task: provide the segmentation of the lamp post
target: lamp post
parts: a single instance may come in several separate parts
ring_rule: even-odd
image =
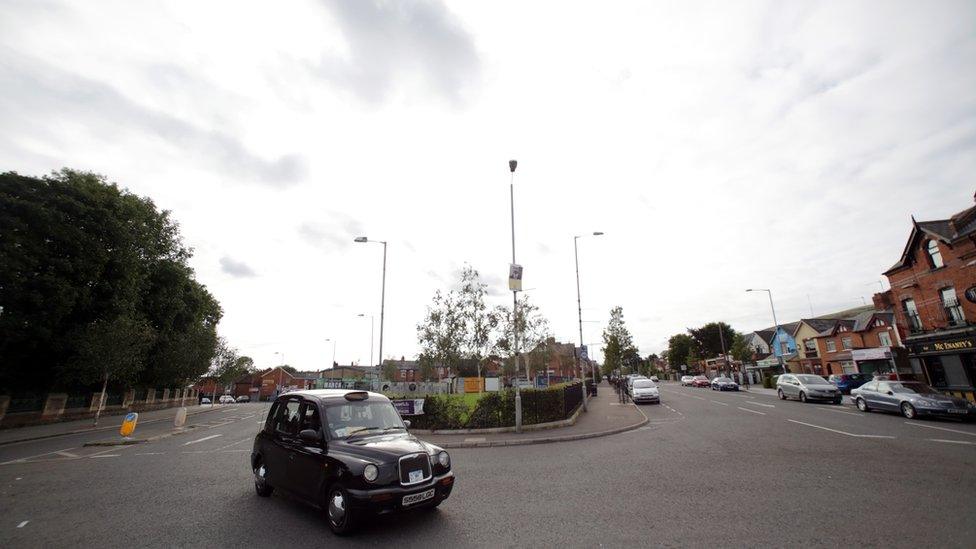
[[[364,313],[361,313],[356,316],[366,318],[364,317],[369,317],[371,321],[371,326],[370,353],[370,366],[376,366],[373,362],[373,336],[374,332],[375,320],[373,315],[368,315]]]
[[[575,353],[577,365],[584,388],[583,405],[583,412],[587,411],[586,399],[585,382],[582,363],[579,355],[582,351],[583,344],[583,336],[581,306],[581,299],[579,275],[578,246],[578,240],[584,236],[574,236],[574,252],[576,277],[578,314],[580,353]],[[597,382],[595,369],[593,369],[592,375],[594,386]],[[591,236],[602,236],[604,233],[600,231],[594,231]]]
[[[775,333],[774,340],[775,344],[774,353],[778,351],[777,355],[782,373],[786,374],[786,369],[782,354],[782,349],[780,349],[779,336],[779,327],[772,298],[770,289],[747,289],[746,292],[761,291],[767,292],[769,299],[775,327],[774,326]]]
[[[515,398],[515,409],[516,433],[520,433],[522,424],[522,405],[520,392],[519,375],[519,364],[518,335],[517,296],[518,290],[513,288],[513,300],[512,323],[513,344],[515,368],[515,387],[516,391]],[[516,265],[515,242],[514,213],[514,175],[517,165],[517,160],[509,160],[510,176],[510,201],[511,223],[512,255],[512,264]]]
[[[384,327],[385,305],[385,282],[386,268],[387,246],[387,242],[385,241],[369,240],[365,235],[354,239],[355,242],[360,243],[379,243],[383,245],[383,263],[382,278],[381,301],[381,315],[379,345],[379,354],[381,365],[383,358],[383,345]]]
[[[331,342],[333,347],[332,360],[332,366],[330,367],[335,367],[336,363],[335,361],[337,340],[330,338],[325,339],[326,342]]]

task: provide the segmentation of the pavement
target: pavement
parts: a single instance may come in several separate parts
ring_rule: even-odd
[[[972,547],[976,541],[976,425],[944,420],[909,421],[895,414],[861,413],[849,405],[806,404],[748,392],[726,393],[662,383],[662,404],[640,406],[649,423],[633,430],[600,438],[545,444],[450,450],[457,479],[452,497],[434,511],[376,517],[350,538],[334,538],[318,511],[283,494],[261,499],[254,494],[248,459],[252,441],[268,405],[264,403],[235,405],[194,416],[195,429],[144,444],[111,448],[87,448],[82,445],[92,434],[0,446],[0,546],[11,548],[61,546],[146,547],[310,546],[485,547],[540,546],[587,547],[661,546],[758,547],[863,545],[886,547]]]
[[[599,386],[598,396],[591,398],[587,401],[588,411],[579,413],[575,424],[566,427],[528,431],[520,433],[432,434],[417,435],[444,448],[465,448],[506,446],[549,443],[600,437],[638,428],[647,423],[647,418],[637,407],[630,403],[622,404],[618,402],[618,396],[608,384],[604,383]]]

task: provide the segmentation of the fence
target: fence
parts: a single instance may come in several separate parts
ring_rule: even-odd
[[[99,406],[101,392],[83,394],[52,393],[44,395],[0,395],[0,429],[90,418],[94,416]],[[157,391],[157,389],[107,392],[101,415],[114,415],[127,413],[131,411],[144,411],[168,408],[182,405],[182,391],[174,390]],[[197,404],[198,396],[195,390],[189,389],[186,395],[186,404]],[[168,395],[166,399],[161,398],[163,394]]]

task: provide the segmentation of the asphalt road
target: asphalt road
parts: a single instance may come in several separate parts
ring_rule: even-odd
[[[899,416],[876,413],[862,414],[852,407],[780,401],[771,396],[731,393],[664,385],[662,404],[641,406],[651,423],[635,431],[603,438],[555,444],[451,451],[457,480],[452,498],[435,511],[379,518],[350,538],[334,538],[317,511],[277,494],[268,500],[254,495],[248,463],[251,442],[266,404],[233,405],[193,417],[196,429],[154,442],[119,448],[81,447],[90,434],[0,447],[0,547],[82,546],[124,547],[143,546],[373,546],[379,543],[401,546],[727,546],[940,546],[973,547],[976,537],[976,425],[944,421],[907,421]],[[606,390],[599,398],[616,398]]]

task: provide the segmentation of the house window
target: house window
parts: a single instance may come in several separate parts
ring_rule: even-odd
[[[909,298],[902,301],[903,310],[908,320],[908,323],[911,331],[917,332],[922,330],[922,326],[916,305],[913,299]]]
[[[836,352],[836,345],[834,340],[827,340],[826,343],[826,348],[828,352]]]
[[[785,341],[780,344],[781,348],[781,354],[788,354],[788,345]]]
[[[934,269],[940,268],[944,266],[943,260],[937,241],[932,239],[927,242],[927,250],[930,260],[931,267]]]
[[[888,332],[884,331],[885,332],[879,332],[878,337],[881,346],[891,347],[891,340],[890,336]]]
[[[851,337],[845,337],[843,338],[842,339],[842,345],[844,349],[851,349],[852,347]]]
[[[948,287],[940,290],[941,300],[946,314],[946,318],[950,325],[957,326],[965,323],[965,317],[962,309],[958,301],[954,287]]]

